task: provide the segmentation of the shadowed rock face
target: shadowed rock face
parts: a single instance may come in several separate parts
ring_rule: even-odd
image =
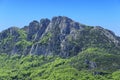
[[[24,26],[26,27],[20,29],[15,27],[10,28],[1,32],[0,35],[0,53],[15,54],[22,54],[26,55],[28,54],[47,55],[51,55],[55,54],[56,55],[60,55],[64,57],[67,57],[76,55],[84,49],[88,48],[89,47],[97,47],[104,48],[109,51],[113,49],[120,50],[120,38],[118,37],[112,32],[101,27],[97,26],[96,27],[92,26],[87,26],[74,21],[71,19],[67,17],[63,16],[59,16],[57,17],[53,17],[51,20],[47,19],[41,19],[40,22],[33,20],[28,26]]]

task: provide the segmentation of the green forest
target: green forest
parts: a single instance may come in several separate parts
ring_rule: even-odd
[[[62,57],[55,55],[57,56],[49,55],[45,56],[41,55],[42,56],[34,55],[30,55],[30,54],[26,56],[24,55],[17,55],[19,54],[14,55],[0,54],[0,80],[120,80],[120,70],[118,69],[120,64],[120,55],[116,55],[108,53],[105,50],[97,48],[89,48],[81,52],[76,56],[66,58],[62,58]],[[95,62],[96,62],[96,66],[91,64]]]

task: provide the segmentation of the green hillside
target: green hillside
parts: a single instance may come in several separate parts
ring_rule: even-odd
[[[119,80],[120,78],[120,73],[119,69],[120,61],[120,55],[116,55],[108,53],[105,50],[96,48],[89,48],[81,52],[76,56],[67,58],[61,58],[58,56],[42,56],[32,55],[22,56],[15,54],[17,55],[12,55],[10,56],[5,54],[1,54],[0,57],[0,80]],[[95,63],[96,65],[92,64]]]

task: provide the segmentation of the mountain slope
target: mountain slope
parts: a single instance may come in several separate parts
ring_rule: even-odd
[[[90,48],[80,53],[76,56],[69,58],[62,58],[58,56],[46,56],[29,55],[25,56],[15,55],[11,56],[3,54],[0,54],[0,79],[3,80],[41,80],[89,80],[119,80],[119,78],[120,70],[119,72],[120,66],[120,55],[116,55],[107,53],[104,51],[100,49],[94,48]]]

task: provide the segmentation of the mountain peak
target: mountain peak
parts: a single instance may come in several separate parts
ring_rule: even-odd
[[[99,26],[93,27],[95,26],[90,27],[90,26],[83,25],[77,22],[76,22],[69,18],[64,16],[56,16],[58,17],[53,17],[52,20],[50,20],[46,18],[41,19],[40,22],[35,20],[34,20],[27,26],[21,29],[14,27],[8,29],[0,33],[0,53],[16,54],[14,53],[20,54],[22,53],[26,55],[27,54],[48,55],[52,54],[59,55],[66,57],[72,56],[76,55],[83,50],[88,48],[89,47],[95,47],[104,48],[104,47],[109,51],[115,51],[112,49],[115,49],[120,50],[120,38],[115,35],[114,33]]]
[[[57,17],[53,17],[52,20],[53,21],[59,21],[57,20],[62,21],[71,21],[73,20],[65,16],[55,16]]]

